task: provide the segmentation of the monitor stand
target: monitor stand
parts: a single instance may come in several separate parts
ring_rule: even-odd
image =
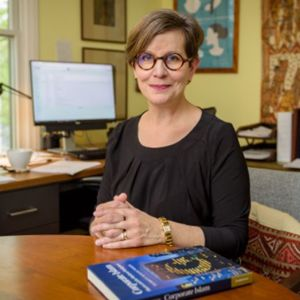
[[[59,143],[60,143],[60,147],[58,148],[51,148],[46,150],[49,152],[60,154],[67,154],[72,151],[78,150],[81,149],[77,147],[74,142],[72,136],[70,132],[64,131],[60,133],[62,134],[61,135]]]

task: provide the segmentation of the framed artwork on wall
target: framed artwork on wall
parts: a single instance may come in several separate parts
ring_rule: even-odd
[[[103,41],[112,42],[118,42],[122,43],[126,42],[126,0],[81,0],[81,36],[83,40]]]
[[[192,15],[199,23],[204,33],[204,40],[199,50],[200,63],[197,72],[212,73],[237,73],[238,67],[238,39],[239,17],[239,0],[221,0],[217,1],[205,0],[174,0],[174,9],[180,13]]]
[[[126,56],[124,51],[115,50],[111,50],[91,48],[82,48],[82,61],[88,63],[96,63],[111,64],[114,66],[115,78],[116,105],[116,119],[122,120],[127,118],[127,67]]]

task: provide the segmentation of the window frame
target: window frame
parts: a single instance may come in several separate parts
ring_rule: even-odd
[[[0,29],[0,35],[9,37],[11,42],[11,54],[10,62],[11,68],[9,85],[20,91],[30,94],[30,84],[29,61],[32,59],[38,59],[39,49],[38,15],[39,11],[38,6],[38,0],[9,0],[11,7],[11,13],[12,23],[9,29]],[[38,128],[34,128],[32,120],[32,103],[23,97],[15,94],[11,94],[11,111],[10,119],[11,128],[10,147],[15,148],[17,147],[39,149],[40,147],[40,133]]]
[[[7,38],[9,43],[9,60],[8,64],[10,69],[9,70],[9,75],[8,82],[4,82],[5,84],[15,86],[16,70],[16,62],[17,48],[16,44],[18,33],[19,24],[18,20],[19,8],[19,0],[16,1],[12,0],[8,0],[9,14],[9,24],[10,24],[9,28],[0,28],[0,36]],[[9,146],[11,147],[16,144],[14,140],[15,122],[14,123],[15,117],[15,107],[14,103],[15,103],[13,95],[9,94],[9,120],[10,125],[9,126]]]

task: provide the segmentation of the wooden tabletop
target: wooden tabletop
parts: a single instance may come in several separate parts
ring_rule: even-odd
[[[39,173],[35,172],[15,173],[7,173],[7,176],[13,177],[16,181],[8,183],[2,184],[0,186],[0,192],[15,190],[25,188],[27,188],[44,185],[55,183],[64,182],[70,181],[87,177],[92,176],[102,175],[104,170],[105,162],[104,160],[101,160],[99,166],[92,167],[84,170],[74,175],[62,174]]]
[[[257,168],[267,169],[271,170],[284,171],[299,172],[300,170],[300,169],[292,168],[287,168],[283,166],[283,163],[274,162],[262,161],[255,161],[247,160],[247,165],[248,167]]]
[[[36,300],[70,299],[74,300],[87,299],[104,299],[102,295],[87,281],[87,266],[94,263],[101,262],[162,251],[166,248],[162,245],[132,249],[114,250],[106,250],[99,247],[95,247],[92,238],[88,236],[40,235],[33,236],[14,236],[0,237],[0,299],[25,299]],[[266,300],[299,299],[299,297],[282,286],[271,281],[255,273],[253,284],[203,297],[200,299],[231,300],[257,300],[264,299]]]

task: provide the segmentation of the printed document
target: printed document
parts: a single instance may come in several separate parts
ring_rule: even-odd
[[[270,138],[272,133],[272,129],[262,125],[254,128],[242,130],[238,131],[238,136],[240,137],[244,137],[261,138]]]
[[[262,160],[265,160],[271,157],[272,153],[272,150],[264,149],[266,150],[260,149],[248,149],[243,151],[243,156],[244,154],[245,159]]]
[[[287,163],[283,165],[284,167],[289,168],[300,169],[300,158],[298,158],[294,160],[291,162]]]
[[[31,169],[32,172],[47,173],[59,173],[73,175],[79,172],[89,168],[101,165],[101,163],[100,162],[90,161],[91,162],[83,161],[71,161],[62,160],[58,161],[41,166],[32,168]]]
[[[2,184],[17,181],[12,177],[8,176],[4,176],[0,175],[0,184]]]

